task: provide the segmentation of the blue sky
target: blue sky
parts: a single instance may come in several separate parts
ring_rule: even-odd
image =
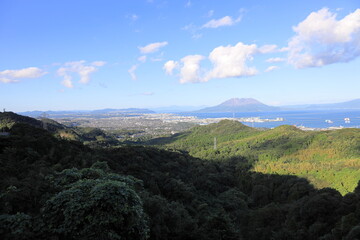
[[[360,98],[360,0],[320,0],[290,1],[216,0],[131,0],[126,1],[98,0],[1,0],[0,8],[0,107],[13,111],[42,110],[63,110],[140,107],[160,107],[172,105],[187,106],[216,105],[232,97],[251,97],[270,105],[283,105],[337,102]]]

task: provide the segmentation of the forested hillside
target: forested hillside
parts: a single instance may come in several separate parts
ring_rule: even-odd
[[[360,129],[346,129],[323,131],[303,131],[293,126],[285,125],[266,130],[260,130],[246,126],[236,121],[225,120],[215,124],[196,127],[187,132],[166,138],[152,140],[148,144],[157,146],[184,150],[189,152],[192,156],[204,159],[222,161],[244,157],[251,166],[253,171],[264,173],[287,175],[294,175],[307,178],[313,184],[318,188],[331,187],[336,189],[343,194],[353,191],[360,179]]]
[[[13,125],[18,124],[26,124],[36,128],[45,129],[50,132],[55,136],[62,139],[73,140],[80,141],[86,145],[89,145],[93,147],[105,147],[117,145],[118,141],[116,141],[115,137],[110,134],[106,134],[105,132],[98,128],[86,127],[81,128],[77,127],[68,127],[53,120],[48,118],[35,119],[30,117],[19,115],[12,112],[0,112],[0,131],[8,131]]]
[[[360,185],[353,192],[342,196],[338,191],[328,188],[317,190],[305,179],[287,175],[257,173],[249,170],[254,166],[245,158],[240,156],[224,158],[220,161],[196,158],[182,151],[169,151],[151,147],[129,146],[110,148],[90,148],[77,141],[70,141],[55,137],[48,131],[25,124],[16,123],[9,130],[11,136],[0,136],[0,239],[183,239],[232,239],[355,239],[360,237]],[[247,138],[263,136],[264,139],[272,134],[238,125],[239,129],[244,131],[243,136]],[[229,139],[234,142],[238,136],[230,134]],[[276,129],[274,136],[282,135]],[[232,121],[220,124],[233,125]],[[221,150],[224,143],[218,142]],[[217,132],[226,133],[225,129]]]

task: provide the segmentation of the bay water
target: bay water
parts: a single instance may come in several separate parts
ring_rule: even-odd
[[[194,116],[201,119],[210,118],[240,118],[259,117],[262,119],[268,119],[283,118],[285,121],[271,122],[242,122],[246,125],[253,127],[258,127],[271,128],[276,127],[282,125],[292,125],[301,126],[309,128],[322,128],[337,127],[356,128],[360,128],[360,110],[333,110],[329,111],[321,110],[311,111],[290,111],[268,112],[237,112],[233,113],[229,112],[225,113],[178,113],[176,114],[183,116]],[[346,117],[351,121],[345,121]]]

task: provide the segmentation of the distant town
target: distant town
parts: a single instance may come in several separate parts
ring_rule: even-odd
[[[237,118],[209,118],[201,119],[194,116],[183,116],[167,113],[141,113],[137,114],[120,116],[108,115],[93,117],[95,116],[72,116],[70,115],[65,118],[56,118],[56,121],[67,126],[75,127],[88,127],[99,128],[106,131],[115,131],[120,129],[125,130],[137,130],[142,132],[137,134],[133,137],[138,137],[148,135],[155,135],[174,134],[188,129],[196,125],[205,125],[213,123],[217,123],[222,120],[229,119],[241,122],[260,122],[283,121],[283,118],[267,119],[263,119],[259,117]]]

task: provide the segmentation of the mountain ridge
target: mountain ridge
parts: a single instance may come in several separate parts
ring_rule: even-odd
[[[120,109],[108,108],[104,108],[106,109],[88,110],[76,110],[54,111],[50,110],[46,111],[37,111],[39,110],[31,111],[19,112],[18,114],[31,117],[38,117],[44,114],[51,117],[56,117],[64,115],[86,115],[91,114],[89,115],[114,114],[118,114],[149,113],[155,113],[154,111],[144,108],[128,108]]]
[[[196,106],[175,106],[175,105],[163,107],[151,108],[124,108],[122,109],[108,108],[93,110],[75,110],[55,111],[51,110],[45,111],[31,111],[17,112],[19,114],[31,117],[39,117],[44,114],[53,118],[56,117],[64,117],[64,115],[84,115],[125,114],[133,114],[156,113],[175,113],[179,112],[194,113],[211,113],[234,112],[255,112],[278,111],[316,110],[360,110],[360,98],[338,103],[314,104],[285,105],[279,106],[275,106],[267,105],[253,98],[231,98],[215,106],[206,107]]]
[[[280,110],[280,108],[267,105],[255,99],[251,98],[232,98],[218,105],[211,107],[204,108],[197,111],[194,111],[194,113],[213,113],[232,112],[253,112],[272,111],[276,111]]]

